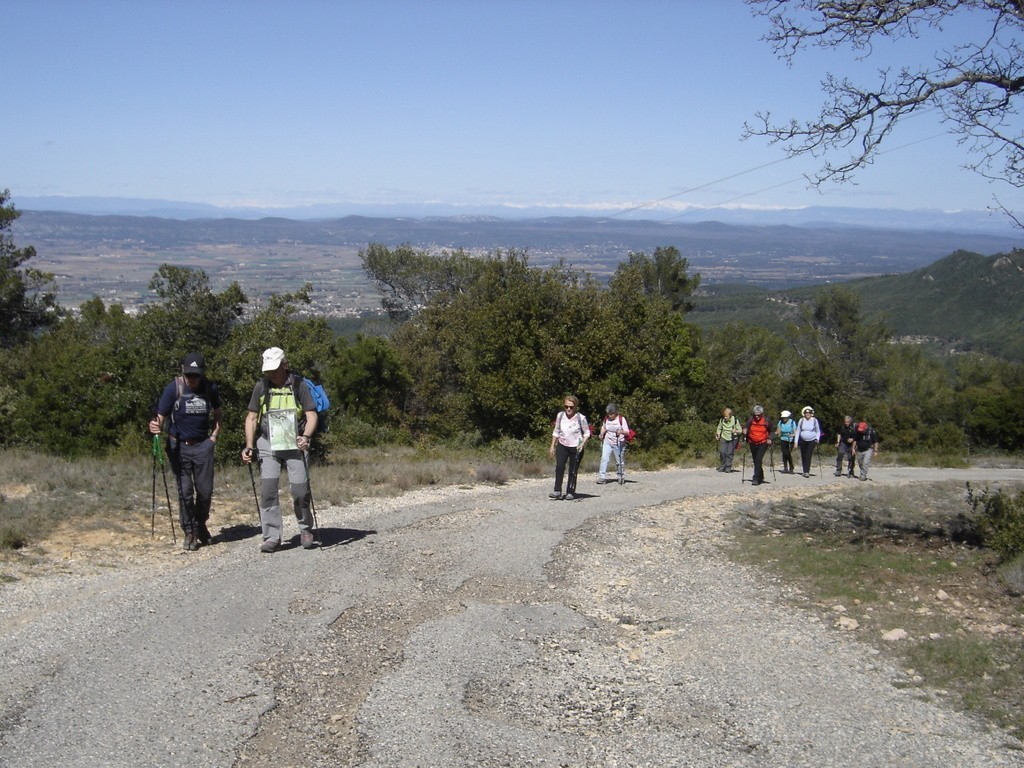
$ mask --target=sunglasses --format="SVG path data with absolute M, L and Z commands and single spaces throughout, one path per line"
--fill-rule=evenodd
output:
M 566 404 L 563 406 L 566 410 L 570 410 L 575 409 L 576 406 L 572 404 Z

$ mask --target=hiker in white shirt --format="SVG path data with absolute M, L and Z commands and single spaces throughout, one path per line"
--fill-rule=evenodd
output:
M 585 416 L 578 412 L 578 399 L 573 396 L 566 396 L 563 400 L 563 410 L 556 417 L 549 454 L 556 458 L 554 491 L 549 495 L 550 498 L 571 500 L 575 499 L 576 482 L 578 467 L 586 442 L 590 436 L 590 429 Z M 562 494 L 562 484 L 567 465 L 568 469 L 566 492 Z
M 624 484 L 624 474 L 625 470 L 624 457 L 628 434 L 630 429 L 625 417 L 619 414 L 617 407 L 613 402 L 606 407 L 606 416 L 602 423 L 599 437 L 602 442 L 602 454 L 600 462 L 598 484 L 608 483 L 607 470 L 610 459 L 614 454 L 617 470 L 617 476 L 619 484 Z

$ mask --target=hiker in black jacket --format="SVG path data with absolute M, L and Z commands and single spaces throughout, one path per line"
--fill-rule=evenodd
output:
M 208 528 L 214 484 L 214 448 L 221 426 L 221 404 L 217 385 L 205 378 L 205 360 L 201 353 L 190 353 L 182 361 L 182 373 L 165 386 L 148 429 L 152 435 L 160 435 L 167 426 L 167 454 L 176 480 L 179 497 L 180 522 L 184 535 L 184 548 L 194 552 L 202 545 L 211 544 L 214 540 Z
M 847 466 L 848 476 L 852 478 L 854 474 L 854 465 L 856 449 L 854 444 L 856 431 L 852 416 L 846 415 L 837 433 L 837 440 L 836 444 L 837 450 L 835 477 L 843 476 L 843 466 L 845 461 Z
M 860 473 L 859 479 L 866 482 L 868 472 L 873 456 L 877 454 L 880 438 L 877 432 L 865 421 L 863 420 L 856 425 L 855 440 L 856 455 Z

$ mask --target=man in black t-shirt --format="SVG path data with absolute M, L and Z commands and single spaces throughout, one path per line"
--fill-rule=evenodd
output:
M 216 384 L 205 378 L 205 359 L 200 353 L 189 353 L 182 362 L 182 374 L 167 384 L 158 402 L 155 415 L 148 425 L 152 435 L 160 435 L 165 424 L 169 424 L 167 446 L 167 452 L 179 491 L 180 521 L 184 534 L 184 548 L 190 551 L 197 550 L 201 544 L 210 544 L 214 540 L 208 528 L 214 481 L 214 450 L 221 423 L 220 397 Z

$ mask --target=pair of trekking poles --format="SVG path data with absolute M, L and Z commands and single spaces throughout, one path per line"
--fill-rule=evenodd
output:
M 307 453 L 303 450 L 302 457 L 310 498 L 310 509 L 313 520 L 314 536 L 318 544 L 322 545 L 320 534 L 320 530 L 317 517 L 308 466 Z M 247 463 L 249 473 L 256 506 L 257 516 L 259 520 L 261 507 L 259 496 L 256 485 L 252 462 Z M 255 455 L 257 463 L 261 465 L 261 461 L 259 457 L 259 453 L 257 449 L 253 449 L 253 454 Z
M 774 465 L 774 442 L 770 448 L 769 458 L 773 481 L 776 481 L 776 471 Z M 821 476 L 820 449 L 820 442 L 815 447 L 815 454 L 817 459 L 818 475 Z M 743 456 L 741 480 L 741 486 L 745 479 L 745 465 L 746 451 L 744 451 Z
M 155 537 L 155 526 L 157 499 L 157 465 L 161 469 L 171 531 L 173 541 L 176 545 L 176 534 L 166 472 L 167 456 L 163 449 L 160 435 L 153 435 L 151 451 L 152 455 L 152 496 L 151 535 Z M 320 531 L 312 491 L 306 453 L 302 452 L 302 456 L 310 497 L 310 508 L 313 520 L 316 541 L 320 544 Z M 260 519 L 260 503 L 251 461 L 248 466 L 252 488 L 256 505 L 257 519 Z M 183 505 L 184 501 L 179 481 L 179 504 Z M 259 463 L 259 457 L 258 450 L 254 452 Z
M 770 447 L 769 456 L 770 468 L 774 483 L 777 478 L 774 463 L 774 443 L 772 443 Z M 745 462 L 747 451 L 743 450 L 743 455 L 741 477 L 741 486 L 745 481 Z
M 768 454 L 768 464 L 771 468 L 771 479 L 775 481 L 775 443 L 772 443 L 771 448 Z M 817 458 L 818 462 L 818 476 L 821 477 L 821 453 L 819 450 L 822 444 L 819 442 L 814 447 L 814 454 Z M 744 450 L 743 455 L 743 470 L 739 477 L 739 484 L 741 485 L 745 482 L 744 477 L 746 474 L 746 453 Z
M 157 491 L 157 464 L 160 466 L 164 485 L 170 526 L 174 543 L 176 544 L 176 533 L 174 525 L 172 509 L 166 473 L 166 455 L 163 449 L 160 435 L 153 435 L 151 452 L 153 461 L 152 482 L 152 500 L 151 535 L 155 536 L 156 501 Z M 179 489 L 179 503 L 181 500 L 181 494 Z

